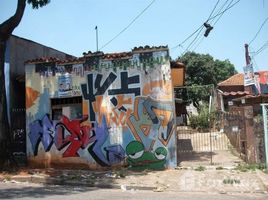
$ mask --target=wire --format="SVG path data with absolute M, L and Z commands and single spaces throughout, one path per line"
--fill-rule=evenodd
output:
M 221 0 L 218 0 L 215 5 L 213 9 L 208 18 L 209 19 L 215 10 L 217 6 L 220 1 Z M 227 1 L 228 1 L 229 0 L 227 0 Z
M 131 22 L 116 35 L 110 40 L 103 45 L 99 50 L 103 49 L 104 48 L 108 45 L 114 40 L 118 37 L 130 27 L 141 15 L 153 5 L 153 2 L 154 4 L 156 0 L 152 0 L 150 4 L 149 2 L 149 5 L 144 8 Z
M 214 27 L 222 16 L 223 16 L 224 12 L 220 15 L 219 16 L 218 18 L 213 25 Z M 227 8 L 232 4 L 233 0 L 227 5 Z M 227 3 L 229 1 L 227 0 L 225 3 Z M 225 4 L 224 3 L 224 5 L 225 5 Z
M 203 25 L 202 27 L 199 31 L 198 33 L 193 40 L 187 47 L 186 50 L 181 54 L 185 54 L 188 50 L 189 52 L 189 50 L 191 46 L 197 39 L 203 29 Z
M 256 39 L 262 28 L 264 26 L 268 19 L 268 17 L 267 17 L 262 24 L 257 32 L 253 38 L 249 43 L 249 45 Z
M 265 43 L 255 52 L 254 56 L 256 56 L 257 55 L 268 47 L 268 41 L 265 42 L 267 43 Z
M 219 16 L 220 16 L 214 24 L 216 24 L 221 17 L 226 11 L 230 9 L 238 3 L 241 1 L 239 0 L 232 4 L 233 0 L 229 3 L 227 7 L 222 11 L 222 10 L 226 4 L 227 4 L 229 0 L 226 0 L 225 2 L 217 12 L 219 12 L 213 16 L 212 15 L 216 8 L 219 2 L 220 1 L 217 1 L 212 11 L 209 16 L 209 17 L 206 22 L 209 22 L 207 21 L 212 20 Z M 182 55 L 190 49 L 190 48 L 195 42 L 202 30 L 204 28 L 202 23 L 202 25 L 197 29 L 189 36 L 179 44 L 170 49 L 171 50 L 183 45 L 187 40 L 188 40 L 194 35 L 198 32 L 198 33 L 192 41 L 187 47 L 182 54 Z M 197 48 L 203 40 L 201 40 L 197 46 L 194 48 Z
M 259 71 L 260 71 L 257 64 L 256 60 L 255 60 L 253 55 L 250 56 L 250 57 L 252 61 L 252 63 L 255 65 L 251 65 L 254 67 L 254 71 Z M 249 47 L 250 52 L 254 52 L 254 49 L 251 47 Z M 256 69 L 257 70 L 255 70 L 255 69 Z
M 203 28 L 203 24 L 198 28 L 190 35 L 184 40 L 182 42 L 175 46 L 170 49 L 175 49 L 179 47 L 180 46 L 181 46 L 189 39 L 196 33 L 199 31 L 199 34 Z M 218 0 L 214 6 L 214 7 L 211 12 L 209 16 L 207 21 L 208 21 L 210 17 L 211 17 L 215 10 L 217 6 L 220 1 L 221 0 Z
M 196 33 L 201 29 L 203 28 L 203 24 L 190 35 L 184 40 L 179 44 L 171 48 L 174 49 L 178 47 L 181 46 L 189 39 Z
M 239 0 L 236 1 L 236 2 L 231 5 L 221 12 L 212 17 L 211 17 L 207 20 L 211 20 L 215 18 L 223 13 L 224 13 L 228 10 L 230 9 L 238 3 L 241 1 Z
M 199 40 L 199 43 L 194 47 L 192 51 L 195 51 L 200 45 L 205 37 L 202 37 L 201 35 L 201 40 Z

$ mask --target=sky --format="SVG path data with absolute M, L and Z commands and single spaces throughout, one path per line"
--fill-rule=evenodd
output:
M 217 22 L 218 17 L 208 22 L 214 27 L 207 37 L 203 37 L 204 28 L 195 41 L 194 39 L 198 32 L 181 45 L 180 44 L 207 20 L 217 2 L 219 2 L 211 16 L 215 16 L 226 0 L 191 0 L 155 0 L 149 8 L 133 23 L 120 35 L 105 47 L 101 49 L 100 48 L 130 24 L 132 20 L 140 14 L 153 0 L 52 0 L 48 5 L 37 10 L 32 8 L 31 5 L 27 5 L 23 18 L 18 27 L 14 30 L 13 34 L 42 44 L 75 56 L 82 56 L 82 52 L 97 51 L 95 26 L 98 26 L 98 44 L 100 50 L 106 53 L 129 51 L 136 46 L 143 46 L 148 45 L 153 46 L 168 45 L 172 59 L 175 59 L 188 50 L 193 50 L 199 53 L 212 55 L 215 59 L 224 60 L 228 59 L 235 67 L 238 72 L 243 72 L 243 66 L 245 66 L 245 53 L 244 44 L 250 42 L 254 37 L 260 28 L 262 24 L 268 16 L 268 0 L 241 0 L 231 8 L 222 14 Z M 268 40 L 268 20 L 263 26 L 256 38 L 249 46 L 255 71 L 268 70 L 268 48 L 266 48 L 257 55 L 253 56 L 255 52 L 261 48 Z M 0 0 L 0 23 L 6 20 L 15 12 L 17 0 Z M 187 48 L 192 41 L 194 41 L 192 48 Z M 226 5 L 231 2 L 234 3 L 238 0 L 229 0 Z

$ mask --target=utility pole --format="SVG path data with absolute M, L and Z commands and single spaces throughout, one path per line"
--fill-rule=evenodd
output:
M 99 27 L 95 26 L 96 36 L 96 51 L 98 52 L 99 51 L 98 46 L 98 28 Z
M 266 168 L 268 168 L 268 122 L 267 124 L 268 120 L 267 116 L 268 114 L 267 112 L 268 106 L 267 102 L 266 104 L 261 104 L 263 113 L 263 117 L 264 133 L 264 144 L 265 148 L 266 164 Z
M 246 61 L 246 65 L 249 65 L 251 63 L 251 59 L 249 55 L 248 45 L 249 46 L 248 44 L 245 44 L 245 55 Z

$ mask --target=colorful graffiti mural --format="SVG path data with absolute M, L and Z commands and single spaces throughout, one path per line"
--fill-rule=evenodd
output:
M 146 151 L 144 146 L 142 142 L 136 141 L 131 141 L 126 148 L 126 152 L 128 157 L 127 160 L 128 164 L 130 165 L 130 169 L 137 170 L 151 169 L 156 170 L 160 170 L 165 168 L 165 165 L 164 167 L 166 161 L 167 151 L 164 147 L 159 147 L 153 151 Z
M 176 166 L 176 141 L 175 130 L 173 92 L 170 74 L 169 52 L 165 49 L 161 51 L 144 52 L 128 54 L 128 58 L 120 62 L 116 60 L 106 61 L 100 57 L 87 59 L 84 64 L 75 64 L 75 66 L 67 66 L 50 65 L 50 67 L 39 65 L 34 67 L 26 65 L 26 86 L 36 93 L 28 104 L 27 111 L 27 131 L 28 135 L 27 152 L 33 158 L 43 152 L 48 152 L 52 155 L 61 153 L 62 159 L 79 157 L 85 159 L 89 165 L 96 163 L 100 166 L 106 167 L 127 162 L 131 169 L 162 169 Z M 70 110 L 74 103 L 71 98 L 76 95 L 69 91 L 74 90 L 75 85 L 76 94 L 82 96 L 81 108 L 83 112 L 80 118 L 71 118 Z M 56 104 L 49 105 L 51 97 Z M 53 115 L 61 115 L 60 119 L 56 119 Z M 46 102 L 45 107 L 39 104 Z M 68 92 L 64 89 L 68 86 Z

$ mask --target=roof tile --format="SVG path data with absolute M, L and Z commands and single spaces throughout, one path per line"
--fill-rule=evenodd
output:
M 244 84 L 244 75 L 243 73 L 239 73 L 237 74 L 236 74 L 225 80 L 219 83 L 218 86 L 235 86 L 239 85 L 243 86 Z

